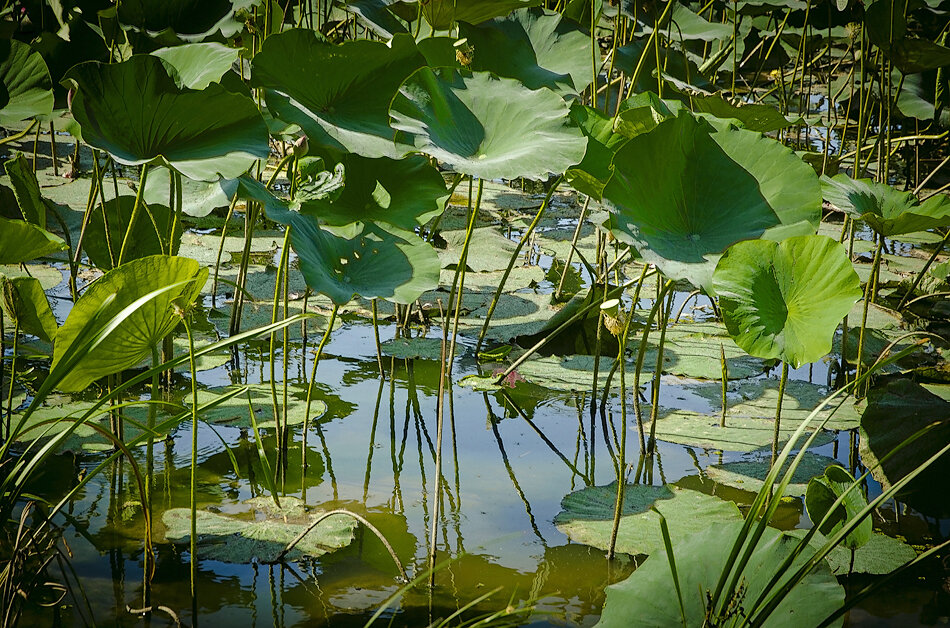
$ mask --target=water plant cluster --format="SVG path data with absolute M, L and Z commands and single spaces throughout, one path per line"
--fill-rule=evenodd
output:
M 950 432 L 948 123 L 950 6 L 946 1 L 714 0 L 704 3 L 581 0 L 14 0 L 0 9 L 0 123 L 4 175 L 0 179 L 0 625 L 203 623 L 232 617 L 244 625 L 384 621 L 402 625 L 531 625 L 839 626 L 868 611 L 872 593 L 911 573 L 933 600 L 918 614 L 947 619 L 945 592 Z

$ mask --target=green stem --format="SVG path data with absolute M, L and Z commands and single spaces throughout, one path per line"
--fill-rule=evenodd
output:
M 480 351 L 491 320 L 507 280 L 523 248 L 535 230 L 549 204 L 551 198 L 564 176 L 560 176 L 556 180 L 548 191 L 534 218 L 522 235 L 512 255 L 495 291 L 476 344 L 475 354 L 477 355 Z
M 335 303 L 326 329 L 320 342 L 313 363 L 307 393 L 304 419 L 302 435 L 302 465 L 303 469 L 307 468 L 306 454 L 307 434 L 309 427 L 309 421 L 313 390 L 316 376 L 317 368 L 324 348 L 327 342 L 333 327 L 340 306 Z
M 673 280 L 667 280 L 662 286 L 652 307 L 644 326 L 638 351 L 635 369 L 634 390 L 635 408 L 641 451 L 646 452 L 647 448 L 643 427 L 642 414 L 639 398 L 640 379 L 652 324 L 656 319 L 657 312 L 662 305 L 666 292 L 672 288 Z M 651 424 L 651 440 L 654 436 L 655 427 Z
M 28 135 L 38 123 L 36 120 L 32 120 L 30 126 L 18 133 L 4 138 L 0 139 L 0 146 L 13 142 L 17 141 Z
M 189 544 L 190 580 L 190 589 L 193 610 L 197 604 L 197 581 L 198 569 L 197 546 L 197 463 L 198 441 L 198 403 L 197 374 L 194 343 L 191 327 L 187 317 L 183 315 L 182 319 L 189 342 L 189 364 L 191 376 L 192 411 L 191 424 L 191 454 L 190 477 L 190 507 L 191 523 Z
M 659 321 L 660 335 L 657 351 L 656 367 L 653 376 L 653 383 L 651 393 L 651 406 L 650 435 L 648 443 L 648 455 L 652 455 L 655 451 L 655 430 L 658 419 L 659 397 L 663 365 L 665 338 L 670 310 L 672 306 L 672 293 L 668 298 L 668 306 L 662 306 L 663 296 L 657 298 L 661 304 Z M 672 287 L 672 283 L 668 283 L 668 287 Z
M 269 358 L 270 384 L 275 425 L 277 453 L 276 472 L 282 476 L 284 470 L 281 461 L 284 460 L 286 449 L 287 426 L 282 420 L 282 416 L 277 394 L 275 364 L 276 332 L 272 332 L 269 337 Z M 271 325 L 277 322 L 280 306 L 280 298 L 284 275 L 287 271 L 287 267 L 289 248 L 289 241 L 292 228 L 289 224 L 285 229 L 280 258 L 276 273 L 272 312 Z
M 142 208 L 144 192 L 148 173 L 148 164 L 143 164 L 142 167 L 135 200 L 131 216 L 124 236 L 116 266 L 120 266 L 123 262 L 125 258 L 125 252 L 129 244 L 131 234 Z
M 771 464 L 774 465 L 778 455 L 778 447 L 780 435 L 780 424 L 783 401 L 788 375 L 788 363 L 782 360 L 782 368 L 778 394 L 778 398 L 774 423 L 773 440 L 771 454 Z
M 10 438 L 12 414 L 12 403 L 15 387 L 16 365 L 18 348 L 19 324 L 19 319 L 14 320 L 14 329 L 10 373 L 10 380 L 8 390 L 6 420 L 5 433 Z M 1 359 L 3 354 L 0 354 Z
M 865 291 L 861 325 L 856 355 L 856 367 L 855 380 L 859 379 L 862 373 L 862 358 L 869 307 L 874 297 L 884 241 L 883 236 L 878 236 L 878 242 L 873 261 L 871 273 L 867 282 Z M 857 395 L 861 391 L 855 391 Z

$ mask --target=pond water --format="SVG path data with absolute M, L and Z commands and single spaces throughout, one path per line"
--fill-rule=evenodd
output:
M 406 588 L 398 601 L 389 599 L 406 585 L 382 544 L 361 525 L 349 546 L 322 556 L 273 565 L 255 560 L 238 564 L 203 558 L 199 563 L 196 609 L 190 596 L 188 544 L 166 541 L 162 512 L 189 506 L 190 423 L 186 421 L 154 446 L 153 505 L 157 559 L 150 603 L 169 609 L 187 625 L 278 626 L 362 626 L 385 605 L 376 625 L 418 626 L 457 613 L 467 618 L 533 603 L 536 611 L 522 620 L 530 626 L 589 626 L 597 622 L 604 600 L 604 587 L 631 574 L 638 561 L 627 554 L 608 562 L 604 551 L 573 541 L 554 524 L 564 496 L 588 486 L 610 484 L 616 477 L 602 415 L 590 413 L 590 391 L 559 391 L 523 383 L 502 391 L 478 392 L 457 384 L 465 376 L 498 368 L 475 363 L 472 339 L 461 337 L 452 385 L 445 392 L 440 494 L 435 498 L 439 362 L 431 359 L 404 360 L 383 355 L 381 377 L 371 322 L 349 314 L 332 333 L 317 370 L 317 397 L 328 409 L 307 431 L 306 471 L 301 470 L 301 427 L 292 428 L 286 474 L 279 495 L 296 497 L 315 510 L 347 509 L 366 517 L 387 538 L 412 578 L 427 571 L 429 539 L 435 534 L 439 566 L 431 591 L 424 583 Z M 80 603 L 56 613 L 64 624 L 135 625 L 143 621 L 126 609 L 143 605 L 143 518 L 129 464 L 117 463 L 90 483 L 61 519 L 71 556 L 69 578 L 81 582 Z M 250 429 L 201 423 L 198 432 L 198 509 L 248 518 L 261 517 L 244 500 L 269 494 Z M 748 505 L 755 493 L 716 483 L 706 475 L 708 466 L 748 459 L 748 454 L 660 442 L 654 460 L 639 459 L 635 415 L 628 411 L 628 480 L 650 484 L 677 484 Z M 948 622 L 950 607 L 944 570 L 931 564 L 885 588 L 848 616 L 848 626 L 909 626 Z M 202 387 L 269 382 L 269 342 L 260 339 L 206 363 L 197 380 Z M 915 545 L 946 538 L 949 522 L 929 519 L 891 504 L 875 524 Z M 44 494 L 59 495 L 102 460 L 103 453 L 60 456 L 37 485 Z M 664 375 L 661 406 L 714 413 L 717 403 L 695 393 L 693 380 Z M 306 386 L 320 330 L 309 329 L 306 348 L 297 336 L 288 344 L 287 379 L 293 387 Z M 853 432 L 842 432 L 812 451 L 836 458 L 853 471 L 860 466 Z M 799 497 L 784 502 L 776 523 L 786 528 L 810 526 Z M 792 370 L 791 378 L 825 385 L 829 377 L 827 363 Z M 604 416 L 616 427 L 621 422 L 619 387 L 614 381 Z M 167 394 L 174 401 L 190 395 L 190 375 L 178 372 Z M 211 336 L 216 318 L 210 297 L 205 297 L 202 333 Z M 702 299 L 686 303 L 686 315 L 701 320 L 708 315 Z M 383 342 L 404 333 L 388 321 L 378 327 Z M 273 462 L 274 432 L 264 428 L 262 441 Z M 284 368 L 282 341 L 274 355 L 279 380 Z M 855 575 L 845 583 L 853 590 L 870 581 Z M 440 338 L 439 326 L 409 332 Z M 150 625 L 164 625 L 170 616 L 157 610 Z M 533 260 L 547 270 L 552 257 L 538 254 Z M 673 312 L 686 302 L 688 293 L 676 294 Z M 547 280 L 531 290 L 551 292 L 554 284 Z M 550 227 L 572 230 L 574 225 L 564 220 Z M 134 450 L 144 469 L 145 447 Z M 433 521 L 433 499 L 439 499 L 438 517 Z M 872 495 L 881 490 L 872 480 L 867 488 Z M 759 377 L 776 380 L 775 368 Z M 50 621 L 45 611 L 36 625 Z

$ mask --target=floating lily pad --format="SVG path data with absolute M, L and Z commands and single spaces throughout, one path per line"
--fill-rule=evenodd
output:
M 494 227 L 480 227 L 473 230 L 470 241 L 466 265 L 468 269 L 478 272 L 504 270 L 507 266 L 510 259 L 516 247 L 516 243 L 503 235 Z M 440 236 L 446 241 L 446 249 L 439 251 L 440 262 L 444 268 L 459 263 L 465 237 L 465 230 L 441 231 Z
M 283 549 L 309 526 L 310 522 L 318 513 L 294 523 L 273 515 L 261 520 L 246 520 L 201 510 L 196 512 L 196 520 L 198 536 L 197 545 L 200 558 L 238 564 L 248 564 L 256 560 L 263 562 L 273 562 Z M 295 547 L 286 557 L 291 560 L 297 560 L 303 557 L 317 557 L 346 546 L 353 540 L 357 521 L 345 515 L 335 515 L 324 520 L 301 541 Z M 166 510 L 162 517 L 167 539 L 181 543 L 189 541 L 191 534 L 191 510 L 186 508 Z
M 845 547 L 838 545 L 827 555 L 826 560 L 833 573 L 840 576 L 850 573 L 858 573 L 880 575 L 891 573 L 917 556 L 917 552 L 909 545 L 898 539 L 874 532 L 867 542 L 855 551 L 853 565 L 851 551 Z M 811 541 L 811 545 L 817 550 L 828 540 L 818 531 Z M 807 530 L 797 529 L 786 533 L 797 538 L 803 538 Z
M 683 410 L 661 411 L 655 433 L 657 439 L 674 443 L 717 450 L 747 452 L 754 451 L 768 446 L 772 443 L 774 431 L 773 421 L 769 419 L 740 416 L 727 417 L 726 427 L 720 427 L 720 417 Z M 783 414 L 780 430 L 779 441 L 780 445 L 788 440 L 798 426 L 798 422 L 786 418 Z M 830 434 L 824 433 L 818 436 L 812 445 L 816 446 L 830 442 L 834 439 Z
M 439 360 L 442 354 L 442 340 L 434 338 L 398 338 L 381 343 L 382 353 L 399 359 L 420 359 Z M 461 347 L 456 346 L 457 355 Z
M 721 347 L 725 352 L 729 379 L 741 379 L 762 373 L 766 368 L 763 360 L 750 356 L 740 348 L 735 343 L 728 335 L 724 326 L 715 322 L 681 323 L 672 325 L 667 329 L 664 341 L 664 373 L 702 379 L 722 379 L 721 358 Z M 651 349 L 645 358 L 645 364 L 655 364 L 658 334 L 653 333 L 648 340 Z M 639 338 L 632 335 L 628 346 L 635 351 L 639 346 Z
M 632 555 L 651 554 L 664 549 L 658 515 L 649 509 L 654 506 L 665 516 L 672 538 L 683 538 L 705 529 L 741 519 L 736 504 L 702 493 L 670 485 L 662 486 L 629 485 L 625 487 L 624 503 L 616 543 L 616 550 Z M 591 487 L 567 495 L 561 502 L 562 510 L 555 518 L 555 525 L 572 540 L 605 550 L 609 548 L 618 487 L 615 482 L 605 486 Z
M 599 626 L 603 628 L 623 628 L 633 625 L 656 626 L 677 626 L 685 624 L 680 613 L 685 614 L 687 626 L 701 626 L 706 618 L 707 592 L 714 591 L 723 572 L 731 568 L 730 553 L 742 527 L 742 522 L 725 522 L 704 527 L 699 533 L 689 537 L 675 533 L 671 521 L 670 528 L 679 586 L 674 586 L 668 557 L 663 549 L 640 566 L 625 580 L 607 587 L 607 596 Z M 826 566 L 819 566 L 794 587 L 762 625 L 773 628 L 784 626 L 816 626 L 844 603 L 845 592 Z M 738 608 L 744 604 L 749 605 L 768 587 L 781 586 L 812 554 L 806 550 L 778 575 L 777 571 L 797 545 L 798 540 L 773 528 L 766 528 L 742 574 L 742 588 L 730 602 Z M 683 605 L 681 609 L 677 591 L 681 592 Z M 777 575 L 777 584 L 771 585 L 772 577 Z M 841 620 L 829 625 L 840 626 Z
M 21 277 L 32 277 L 38 280 L 44 291 L 54 288 L 63 282 L 63 271 L 55 266 L 34 264 L 26 265 L 26 271 L 21 265 L 8 265 L 0 264 L 0 273 L 8 278 Z M 0 223 L 0 231 L 4 225 Z
M 553 390 L 576 391 L 583 391 L 592 389 L 594 360 L 593 356 L 585 355 L 574 355 L 566 357 L 556 356 L 549 356 L 525 361 L 518 369 L 518 373 L 527 380 Z M 599 362 L 598 383 L 599 391 L 605 385 L 614 361 L 612 358 L 601 357 Z
M 205 411 L 202 415 L 203 420 L 212 423 L 244 428 L 252 427 L 249 415 L 248 394 L 255 413 L 255 419 L 259 428 L 275 428 L 273 400 L 271 384 L 267 383 L 248 386 L 248 393 L 239 394 L 212 408 Z M 287 425 L 300 425 L 304 423 L 306 407 L 306 388 L 292 384 L 289 388 L 287 414 Z M 226 387 L 198 391 L 198 405 L 206 404 L 242 386 L 231 385 Z M 327 404 L 314 397 L 311 401 L 309 423 L 319 419 L 327 410 Z M 276 383 L 278 406 L 283 402 L 283 383 Z M 190 406 L 190 396 L 184 400 Z
M 707 475 L 715 482 L 757 493 L 764 485 L 764 480 L 771 468 L 771 463 L 769 459 L 738 461 L 716 465 L 711 465 L 706 468 Z M 810 452 L 805 453 L 784 493 L 789 496 L 803 496 L 811 479 L 824 473 L 825 469 L 838 463 L 835 459 Z M 791 463 L 791 456 L 783 466 L 779 478 L 783 477 Z

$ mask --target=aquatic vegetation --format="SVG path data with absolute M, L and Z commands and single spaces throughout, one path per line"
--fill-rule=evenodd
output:
M 11 3 L 0 17 L 0 418 L 0 625 L 206 623 L 453 625 L 840 625 L 849 609 L 930 623 L 950 617 L 941 588 L 946 580 L 948 347 L 948 207 L 946 2 L 602 2 L 598 0 L 43 0 Z M 871 592 L 906 572 L 902 590 L 868 601 Z

